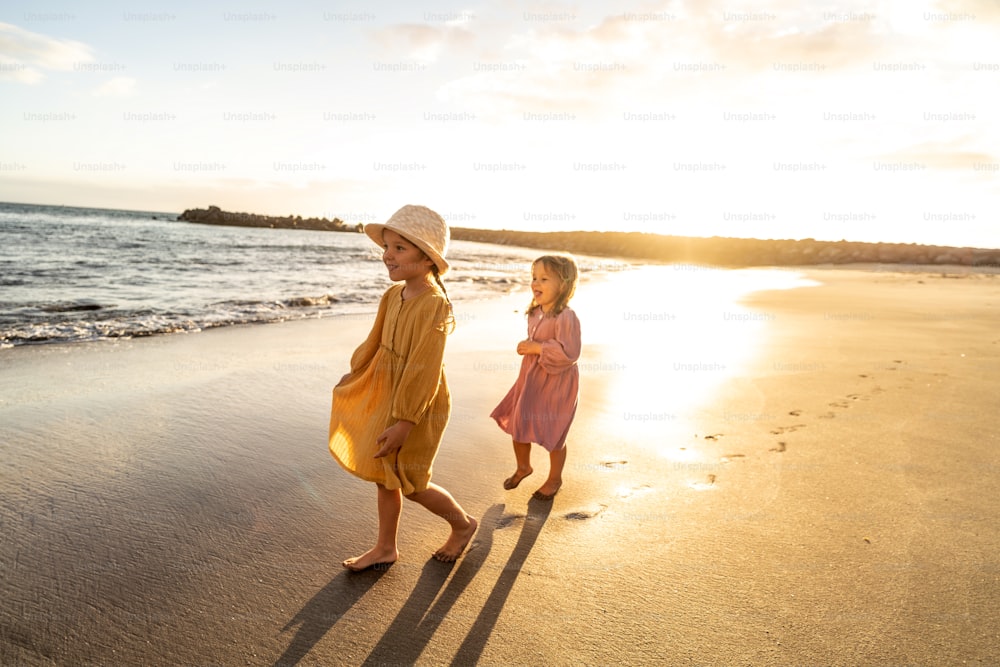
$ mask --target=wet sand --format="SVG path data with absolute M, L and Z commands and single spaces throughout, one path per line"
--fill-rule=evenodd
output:
M 1000 277 L 958 268 L 954 274 L 813 268 L 793 272 L 819 285 L 755 293 L 740 306 L 721 295 L 696 298 L 710 274 L 690 270 L 691 293 L 660 290 L 649 279 L 661 274 L 624 274 L 584 286 L 574 304 L 583 321 L 582 402 L 571 436 L 564 488 L 551 504 L 529 499 L 548 468 L 540 448 L 534 452 L 535 473 L 513 492 L 500 487 L 514 466 L 509 442 L 487 416 L 517 374 L 513 346 L 523 335 L 522 294 L 463 305 L 446 358 L 455 409 L 433 476 L 482 522 L 472 548 L 454 565 L 429 559 L 446 535 L 445 524 L 414 504 L 403 506 L 399 562 L 384 572 L 347 573 L 339 561 L 368 549 L 374 537 L 374 488 L 340 471 L 325 448 L 329 391 L 370 325 L 370 317 L 334 318 L 110 343 L 13 349 L 0 353 L 0 665 L 580 664 L 994 664 L 1000 661 L 1000 449 L 995 426 L 1000 391 Z

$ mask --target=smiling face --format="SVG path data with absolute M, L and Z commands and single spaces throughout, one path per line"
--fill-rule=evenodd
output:
M 407 281 L 422 280 L 432 271 L 433 263 L 419 248 L 397 233 L 389 229 L 383 229 L 383 252 L 382 259 L 388 271 L 390 279 L 394 281 Z
M 542 308 L 543 313 L 549 313 L 561 292 L 563 284 L 559 276 L 549 271 L 542 262 L 535 262 L 532 266 L 532 276 L 531 287 L 535 303 Z

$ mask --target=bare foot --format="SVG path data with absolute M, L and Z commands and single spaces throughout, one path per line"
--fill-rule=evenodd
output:
M 546 480 L 546 482 L 533 493 L 533 499 L 549 501 L 553 499 L 560 489 L 562 484 L 562 480 Z
M 525 470 L 518 468 L 513 475 L 503 481 L 503 488 L 506 490 L 511 490 L 517 488 L 521 481 L 532 473 L 533 469 L 529 468 Z
M 454 562 L 463 552 L 471 540 L 477 530 L 478 524 L 477 520 L 471 516 L 467 516 L 469 524 L 467 528 L 460 530 L 453 529 L 446 543 L 433 554 L 434 559 L 443 562 Z
M 342 565 L 351 571 L 358 572 L 371 568 L 379 569 L 390 565 L 398 559 L 399 555 L 397 549 L 382 549 L 375 547 L 359 556 L 347 559 L 343 561 Z

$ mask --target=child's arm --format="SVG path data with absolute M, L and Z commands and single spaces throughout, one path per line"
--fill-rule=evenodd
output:
M 580 324 L 575 312 L 567 308 L 558 317 L 556 324 L 555 338 L 539 343 L 539 365 L 547 372 L 551 374 L 561 373 L 576 364 L 581 352 L 581 345 Z
M 442 374 L 444 352 L 447 335 L 439 325 L 448 315 L 447 302 L 443 298 L 434 300 L 436 304 L 427 308 L 425 328 L 419 334 L 415 334 L 415 339 L 410 349 L 396 390 L 391 412 L 393 418 L 397 420 L 419 423 L 438 392 Z

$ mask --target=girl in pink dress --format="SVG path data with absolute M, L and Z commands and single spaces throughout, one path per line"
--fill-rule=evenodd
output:
M 562 473 L 566 458 L 566 438 L 577 408 L 579 388 L 579 375 L 577 363 L 581 350 L 580 325 L 578 318 L 568 304 L 575 291 L 578 275 L 577 265 L 570 255 L 544 255 L 533 262 L 531 287 L 533 298 L 527 311 L 528 338 L 518 343 L 516 352 L 523 356 L 519 375 L 514 385 L 490 415 L 504 431 L 512 436 L 517 469 L 502 485 L 508 490 L 516 488 L 533 470 L 530 464 L 531 443 L 537 443 L 549 451 L 550 463 L 549 475 L 545 482 L 533 495 L 536 500 L 551 501 L 562 485 Z

